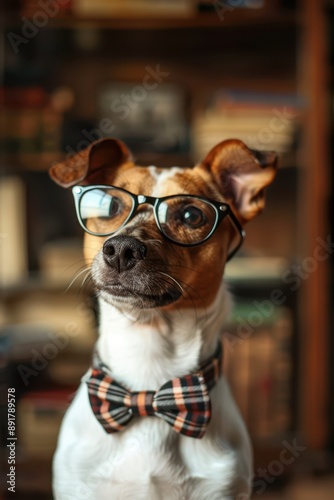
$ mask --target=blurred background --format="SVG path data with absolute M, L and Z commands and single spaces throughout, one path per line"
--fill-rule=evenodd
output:
M 235 298 L 235 311 L 224 331 L 225 355 L 224 369 L 251 434 L 255 452 L 254 498 L 300 500 L 333 498 L 334 404 L 334 347 L 331 324 L 333 312 L 332 165 L 334 54 L 333 48 L 334 2 L 322 0 L 50 0 L 9 0 L 2 3 L 1 85 L 0 238 L 0 362 L 1 446 L 3 471 L 0 498 L 11 498 L 7 489 L 8 457 L 7 390 L 14 387 L 16 402 L 16 498 L 22 499 L 51 499 L 51 463 L 60 422 L 83 373 L 88 368 L 96 334 L 96 304 L 87 279 L 82 253 L 82 232 L 76 220 L 71 193 L 53 184 L 46 173 L 53 163 L 80 151 L 97 139 L 109 136 L 124 139 L 141 165 L 190 166 L 204 157 L 213 145 L 227 138 L 241 138 L 250 148 L 276 150 L 280 155 L 280 169 L 274 184 L 268 190 L 266 211 L 248 226 L 245 246 L 227 267 L 227 280 Z

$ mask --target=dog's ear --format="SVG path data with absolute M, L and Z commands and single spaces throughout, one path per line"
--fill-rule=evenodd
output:
M 86 183 L 93 178 L 101 177 L 101 172 L 108 168 L 116 167 L 131 161 L 131 154 L 123 142 L 119 140 L 111 138 L 102 139 L 93 143 L 83 151 L 66 159 L 62 162 L 54 164 L 49 170 L 50 177 L 57 183 L 63 187 L 67 188 L 79 183 Z
M 223 194 L 226 201 L 232 204 L 240 221 L 244 223 L 251 219 L 263 209 L 265 204 L 264 197 L 264 188 L 268 186 L 273 180 L 276 174 L 277 162 L 277 153 L 270 151 L 258 151 L 250 149 L 241 141 L 233 139 L 224 141 L 220 143 L 211 150 L 199 167 L 211 172 L 218 187 L 219 191 Z

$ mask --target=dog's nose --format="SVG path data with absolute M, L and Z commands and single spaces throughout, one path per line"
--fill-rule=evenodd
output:
M 103 256 L 106 262 L 120 273 L 132 268 L 141 260 L 145 258 L 147 251 L 147 247 L 141 242 L 134 237 L 124 236 L 116 236 L 106 240 L 103 246 Z

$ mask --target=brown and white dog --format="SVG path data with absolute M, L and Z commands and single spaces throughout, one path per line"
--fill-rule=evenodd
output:
M 196 401 L 198 387 L 193 375 L 204 385 L 202 367 L 209 361 L 217 362 L 215 355 L 223 323 L 229 313 L 230 299 L 223 282 L 224 267 L 227 260 L 238 247 L 243 237 L 243 225 L 264 208 L 264 189 L 275 177 L 277 158 L 275 153 L 254 151 L 238 140 L 228 140 L 217 145 L 202 162 L 192 168 L 173 168 L 142 167 L 135 165 L 125 145 L 116 139 L 105 139 L 95 143 L 82 153 L 51 168 L 50 175 L 61 187 L 72 187 L 79 221 L 85 230 L 84 252 L 99 297 L 100 323 L 94 365 L 84 377 L 77 393 L 64 418 L 54 461 L 54 493 L 56 500 L 106 499 L 165 500 L 246 499 L 250 497 L 252 473 L 252 452 L 247 432 L 224 377 L 219 373 L 205 397 L 204 425 L 201 415 L 196 422 L 203 426 L 195 438 L 188 433 L 192 424 L 187 423 L 202 405 Z M 155 394 L 168 381 L 181 410 L 186 408 L 186 418 L 172 413 L 172 422 L 165 421 L 157 411 L 154 415 Z M 110 413 L 114 403 L 108 399 L 108 382 L 112 379 L 133 394 L 121 398 L 128 407 Z M 188 403 L 185 397 L 176 391 L 181 376 L 193 381 Z M 118 411 L 129 420 L 124 426 L 114 419 Z M 135 398 L 138 405 L 132 407 Z

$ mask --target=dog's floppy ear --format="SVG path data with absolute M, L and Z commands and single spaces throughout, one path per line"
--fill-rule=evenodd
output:
M 258 151 L 250 149 L 240 140 L 233 139 L 221 142 L 211 150 L 199 167 L 211 172 L 218 186 L 219 190 L 224 196 L 227 202 L 232 204 L 240 221 L 244 223 L 251 219 L 263 209 L 265 204 L 264 197 L 264 188 L 268 186 L 273 180 L 276 174 L 277 162 L 277 153 L 270 151 Z
M 119 140 L 111 138 L 106 138 L 95 142 L 81 152 L 66 159 L 62 162 L 54 164 L 49 170 L 50 177 L 57 183 L 63 187 L 67 188 L 86 180 L 86 183 L 90 177 L 95 176 L 104 169 L 118 166 L 131 160 L 131 154 L 123 142 Z

